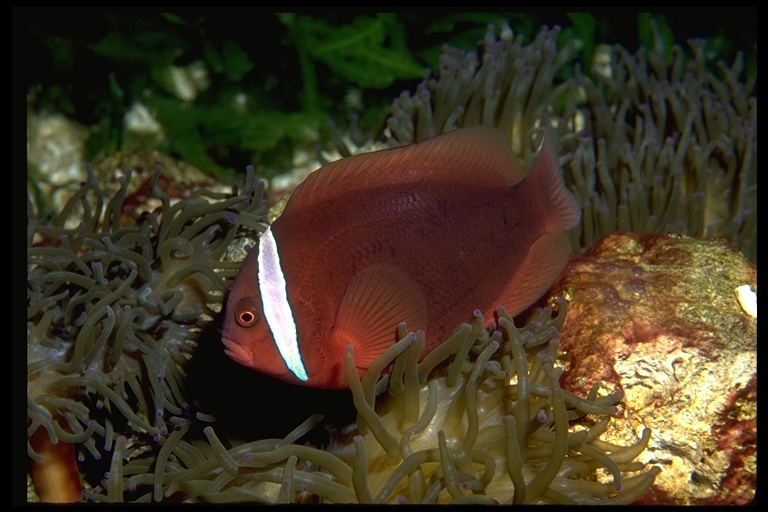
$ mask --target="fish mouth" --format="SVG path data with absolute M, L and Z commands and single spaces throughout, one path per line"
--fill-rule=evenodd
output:
M 235 361 L 242 364 L 247 365 L 251 364 L 253 360 L 253 354 L 249 349 L 236 341 L 222 336 L 221 340 L 225 347 L 224 350 L 225 354 Z

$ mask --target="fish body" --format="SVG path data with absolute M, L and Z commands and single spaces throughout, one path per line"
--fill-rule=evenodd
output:
M 565 266 L 572 252 L 568 231 L 580 221 L 580 208 L 561 178 L 551 137 L 546 135 L 539 155 L 527 175 L 516 166 L 510 146 L 501 133 L 487 126 L 462 128 L 414 145 L 348 157 L 320 168 L 297 187 L 281 213 L 246 257 L 228 298 L 222 332 L 226 354 L 239 363 L 288 382 L 321 388 L 336 389 L 348 387 L 342 371 L 346 346 L 352 344 L 359 374 L 397 340 L 397 323 L 405 321 L 410 331 L 425 329 L 426 354 L 444 341 L 456 325 L 470 320 L 473 311 L 480 310 L 488 323 L 499 305 L 515 316 L 543 295 Z

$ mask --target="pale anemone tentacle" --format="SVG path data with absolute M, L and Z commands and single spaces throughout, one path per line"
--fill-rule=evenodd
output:
M 127 197 L 131 171 L 118 181 L 121 187 L 106 204 L 92 168 L 86 167 L 89 176 L 61 211 L 40 216 L 28 200 L 28 302 L 27 321 L 29 437 L 42 427 L 51 441 L 71 442 L 80 447 L 77 457 L 80 464 L 107 456 L 112 457 L 114 470 L 123 472 L 122 490 L 117 489 L 119 477 L 112 471 L 107 481 L 109 502 L 121 501 L 140 482 L 154 484 L 151 468 L 135 475 L 125 464 L 139 435 L 157 443 L 156 454 L 178 426 L 184 423 L 193 406 L 184 397 L 182 368 L 193 352 L 200 332 L 216 313 L 216 303 L 221 304 L 222 291 L 228 289 L 237 267 L 222 260 L 225 248 L 246 223 L 253 230 L 252 216 L 264 208 L 261 198 L 264 186 L 250 175 L 228 195 L 198 190 L 173 209 L 165 201 L 160 209 L 140 215 L 122 203 Z M 168 198 L 158 187 L 159 167 L 153 174 L 149 187 L 155 197 Z M 86 488 L 86 499 L 100 500 Z M 30 445 L 29 454 L 34 461 L 37 455 Z
M 530 44 L 519 34 L 513 39 L 502 36 L 510 29 L 503 24 L 499 36 L 496 27 L 490 25 L 477 53 L 446 47 L 438 70 L 418 85 L 414 93 L 406 92 L 394 99 L 387 123 L 387 144 L 395 146 L 424 140 L 460 127 L 482 124 L 494 126 L 508 135 L 512 148 L 523 164 L 530 163 L 547 125 L 556 130 L 564 177 L 582 207 L 582 223 L 571 233 L 575 249 L 584 250 L 602 235 L 620 230 L 685 234 L 695 237 L 726 237 L 752 260 L 756 259 L 757 143 L 757 99 L 754 78 L 746 78 L 743 52 L 739 52 L 732 64 L 709 65 L 705 41 L 696 39 L 687 40 L 687 50 L 677 44 L 672 47 L 672 61 L 667 63 L 658 27 L 652 20 L 650 26 L 659 44 L 633 53 L 618 45 L 596 47 L 596 52 L 607 64 L 585 71 L 575 57 L 573 40 L 558 50 L 561 27 L 543 28 Z
M 225 447 L 211 426 L 204 429 L 210 443 L 182 439 L 178 426 L 163 448 L 165 476 L 159 479 L 137 474 L 146 468 L 146 456 L 126 449 L 122 488 L 160 485 L 163 498 L 182 491 L 197 501 L 220 503 L 234 500 L 270 503 L 301 501 L 312 495 L 324 503 L 402 503 L 406 502 L 503 503 L 630 503 L 652 484 L 659 468 L 644 469 L 635 459 L 651 438 L 647 429 L 638 443 L 626 448 L 602 442 L 599 438 L 610 419 L 606 417 L 587 430 L 569 427 L 569 414 L 588 404 L 604 403 L 593 412 L 573 415 L 616 413 L 611 407 L 622 394 L 599 396 L 596 387 L 585 397 L 569 401 L 557 383 L 559 372 L 553 365 L 557 343 L 554 337 L 545 345 L 530 347 L 525 344 L 564 320 L 563 309 L 554 318 L 550 309 L 521 328 L 515 327 L 502 308 L 499 317 L 504 337 L 484 331 L 473 336 L 474 348 L 467 352 L 465 343 L 457 344 L 447 360 L 466 353 L 459 378 L 449 386 L 445 361 L 437 366 L 425 385 L 414 378 L 402 378 L 403 385 L 398 393 L 381 395 L 375 403 L 367 401 L 380 383 L 358 377 L 352 350 L 348 350 L 344 368 L 365 427 L 333 441 L 327 451 L 292 443 L 319 424 L 320 416 L 311 417 L 282 440 L 268 439 Z M 415 335 L 403 329 L 401 343 L 376 366 L 403 364 L 403 375 L 420 369 L 412 367 Z M 518 418 L 521 374 L 529 376 L 527 426 L 523 427 Z M 514 372 L 495 372 L 492 364 L 520 350 L 527 355 L 519 358 Z M 417 421 L 402 422 L 406 398 L 419 401 Z M 600 468 L 608 468 L 614 478 L 611 483 L 592 482 L 592 475 Z M 457 409 L 444 397 L 460 397 L 463 405 Z M 473 410 L 482 426 L 475 435 L 472 417 Z M 105 491 L 115 493 L 113 479 L 107 479 Z M 499 422 L 488 424 L 491 412 Z M 455 331 L 466 336 L 465 325 Z M 459 410 L 462 421 L 451 419 Z M 101 498 L 88 494 L 94 502 Z M 545 415 L 532 412 L 541 408 Z

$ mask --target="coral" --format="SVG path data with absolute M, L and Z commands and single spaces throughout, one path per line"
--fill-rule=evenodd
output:
M 743 81 L 743 57 L 740 53 L 731 66 L 720 61 L 714 71 L 708 63 L 703 40 L 689 40 L 690 52 L 675 44 L 670 63 L 664 60 L 664 46 L 658 34 L 656 47 L 639 49 L 634 55 L 621 46 L 600 47 L 592 70 L 583 70 L 574 57 L 574 39 L 557 48 L 558 27 L 542 29 L 530 44 L 524 44 L 522 36 L 513 37 L 509 27 L 503 27 L 498 38 L 492 25 L 475 53 L 447 47 L 441 57 L 439 72 L 418 85 L 414 93 L 404 92 L 393 103 L 388 125 L 390 144 L 397 145 L 422 140 L 458 127 L 479 124 L 496 126 L 509 137 L 512 146 L 526 168 L 535 155 L 546 125 L 556 127 L 566 182 L 582 205 L 582 225 L 572 233 L 575 247 L 583 251 L 602 235 L 619 230 L 684 234 L 699 237 L 726 237 L 754 261 L 756 254 L 757 99 L 754 80 Z

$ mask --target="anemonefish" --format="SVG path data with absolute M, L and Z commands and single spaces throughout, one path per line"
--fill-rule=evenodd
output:
M 519 169 L 508 142 L 500 132 L 484 125 L 456 130 L 416 144 L 348 157 L 321 167 L 296 188 L 279 217 L 267 229 L 245 259 L 228 297 L 221 336 L 226 354 L 240 364 L 285 381 L 318 388 L 339 389 L 348 387 L 343 371 L 346 347 L 351 344 L 360 376 L 380 354 L 397 341 L 397 325 L 405 320 L 409 331 L 425 330 L 426 354 L 444 341 L 457 325 L 470 320 L 475 309 L 483 312 L 485 322 L 490 322 L 498 305 L 514 316 L 540 298 L 564 268 L 572 252 L 568 231 L 580 221 L 580 207 L 562 179 L 550 133 L 545 136 L 539 156 L 527 174 Z

